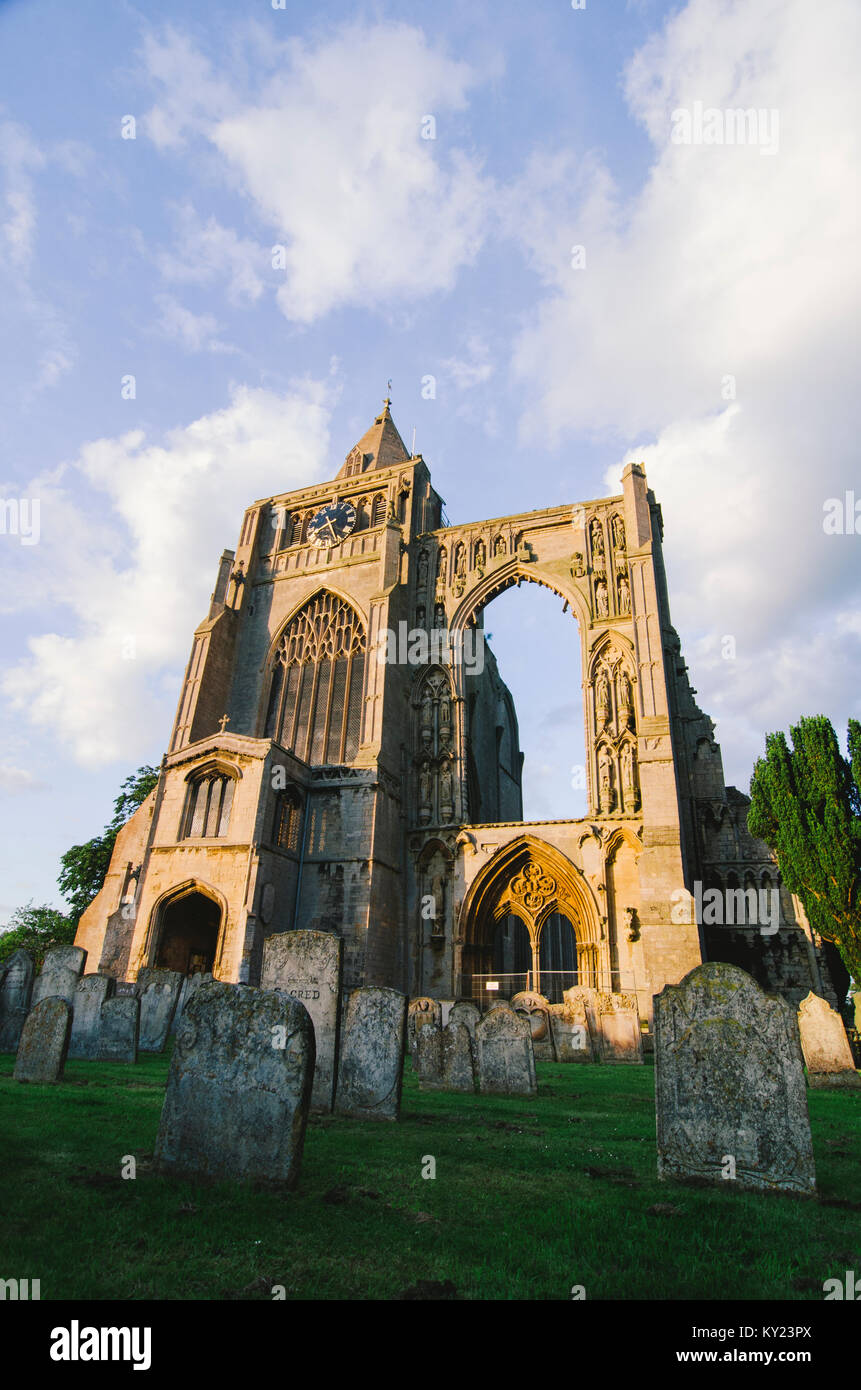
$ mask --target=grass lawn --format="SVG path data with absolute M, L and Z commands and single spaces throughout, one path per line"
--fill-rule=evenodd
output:
M 572 1285 L 583 1285 L 588 1299 L 823 1299 L 823 1280 L 861 1268 L 861 1095 L 814 1091 L 809 1096 L 819 1188 L 819 1199 L 744 1193 L 732 1187 L 659 1183 L 655 1175 L 654 1068 L 538 1064 L 539 1094 L 534 1100 L 421 1093 L 407 1062 L 401 1121 L 395 1124 L 314 1117 L 308 1125 L 300 1185 L 296 1191 L 162 1178 L 150 1169 L 169 1059 L 148 1056 L 137 1067 L 70 1061 L 60 1087 L 24 1086 L 11 1080 L 14 1056 L 0 1055 L 0 1277 L 40 1278 L 42 1299 L 269 1299 L 273 1285 L 284 1285 L 287 1298 L 350 1299 L 446 1296 L 468 1299 L 569 1299 Z M 131 1153 L 137 1160 L 136 1180 L 121 1179 L 122 1159 Z M 421 1178 L 425 1155 L 436 1159 L 436 1179 Z

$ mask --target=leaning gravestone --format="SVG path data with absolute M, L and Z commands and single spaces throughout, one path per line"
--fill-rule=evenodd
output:
M 139 999 L 131 994 L 106 999 L 101 1009 L 99 1048 L 99 1060 L 124 1063 L 137 1063 L 140 1005 Z
M 161 1053 L 166 1044 L 183 980 L 181 972 L 158 968 L 147 967 L 139 971 L 137 983 L 140 989 L 140 1018 L 139 1051 Z
M 599 1044 L 601 1061 L 607 1063 L 643 1063 L 642 1035 L 640 1026 L 638 1002 L 635 994 L 599 992 L 597 1002 L 597 1016 L 599 1028 Z
M 113 996 L 115 982 L 111 977 L 97 973 L 85 976 L 78 981 L 73 1001 L 73 1013 L 68 1055 L 70 1059 L 95 1059 L 99 1056 L 102 1004 Z
M 83 970 L 87 955 L 84 949 L 70 945 L 51 948 L 45 954 L 42 969 L 34 984 L 31 1002 L 31 1007 L 47 997 L 57 997 L 65 999 L 68 1004 L 73 1004 L 76 989 Z
M 292 930 L 270 936 L 264 943 L 261 985 L 263 989 L 280 989 L 302 1001 L 311 1017 L 315 1034 L 316 1058 L 311 1109 L 320 1113 L 331 1112 L 334 1099 L 340 1020 L 340 985 L 344 939 L 330 932 Z
M 0 987 L 0 1051 L 17 1051 L 22 1029 L 29 1011 L 35 968 L 32 956 L 26 950 L 17 950 L 6 960 L 7 969 Z
M 517 994 L 511 999 L 511 1007 L 529 1023 L 531 1029 L 535 1061 L 556 1061 L 556 1056 L 550 1024 L 549 1001 L 542 995 L 534 991 L 525 991 Z
M 391 988 L 362 987 L 353 991 L 348 998 L 342 1035 L 335 1108 L 337 1113 L 363 1119 L 396 1119 L 399 1114 L 405 1046 L 407 997 Z
M 304 1004 L 286 993 L 212 981 L 201 986 L 189 1001 L 176 1036 L 155 1151 L 155 1164 L 161 1171 L 194 1174 L 212 1178 L 259 1179 L 284 1183 L 291 1189 L 298 1180 L 313 1079 L 315 1051 L 313 1024 Z
M 815 1088 L 828 1086 L 857 1087 L 861 1084 L 842 1019 L 825 1000 L 811 991 L 801 1003 L 797 1012 L 802 1050 L 810 1086 Z
M 568 1063 L 594 1062 L 594 1056 L 585 1005 L 581 1000 L 551 1007 L 550 1016 L 550 1025 L 558 1061 Z
M 441 1042 L 442 1076 L 440 1089 L 451 1091 L 471 1093 L 475 1091 L 475 1069 L 473 1040 L 466 1025 L 450 1017 L 448 1024 L 442 1029 Z
M 178 1028 L 184 1008 L 189 999 L 203 983 L 212 981 L 213 977 L 212 972 L 198 972 L 192 975 L 184 977 L 181 987 L 175 1011 L 170 1026 L 170 1033 L 174 1034 Z
M 668 986 L 654 998 L 658 1172 L 660 1178 L 704 1178 L 716 1181 L 734 1180 L 740 1187 L 813 1193 L 815 1175 L 798 1027 L 794 1009 L 780 996 L 765 993 L 752 978 L 736 966 L 710 962 L 693 969 L 678 986 Z
M 478 1080 L 480 1090 L 487 1093 L 536 1095 L 537 1087 L 531 1028 L 526 1020 L 506 1005 L 496 1005 L 485 1014 L 477 1025 L 475 1039 Z
M 49 1084 L 57 1083 L 62 1077 L 67 1053 L 72 1011 L 64 999 L 51 996 L 38 1003 L 30 1012 L 23 1028 L 18 1048 L 13 1076 L 16 1081 Z

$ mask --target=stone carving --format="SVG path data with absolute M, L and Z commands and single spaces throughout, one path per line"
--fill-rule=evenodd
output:
M 143 1052 L 160 1052 L 164 1050 L 183 980 L 181 972 L 146 966 L 138 972 L 137 982 L 139 987 L 140 1015 L 139 1049 Z
M 313 1079 L 315 1053 L 313 1024 L 303 1003 L 288 994 L 211 981 L 199 988 L 189 1001 L 177 1034 L 155 1151 L 156 1167 L 163 1171 L 196 1174 L 213 1178 L 261 1179 L 294 1187 L 298 1180 Z
M 620 516 L 614 514 L 611 524 L 614 547 L 618 550 L 625 550 L 625 531 L 624 524 Z
M 85 976 L 77 983 L 73 1003 L 73 1012 L 68 1054 L 71 1059 L 95 1059 L 99 1056 L 102 1006 L 114 993 L 115 983 L 111 977 L 97 973 Z
M 22 1029 L 13 1075 L 16 1081 L 46 1084 L 56 1084 L 62 1077 L 67 1053 L 72 1011 L 66 1000 L 57 996 L 47 996 L 32 1008 Z
M 494 542 L 494 558 L 506 555 L 506 543 L 504 537 L 498 534 Z
M 598 580 L 595 586 L 596 613 L 599 618 L 606 618 L 609 612 L 608 603 L 607 586 L 605 580 Z
M 622 571 L 619 576 L 618 587 L 618 607 L 620 613 L 625 614 L 630 613 L 630 585 L 626 574 Z
M 602 745 L 599 751 L 598 758 L 599 788 L 599 802 L 601 811 L 607 813 L 613 810 L 615 802 L 614 771 L 611 756 L 606 746 Z
M 585 572 L 585 566 L 582 552 L 575 552 L 573 556 L 573 562 L 571 567 L 573 577 L 580 578 L 584 576 Z
M 423 1028 L 438 1029 L 442 1027 L 442 1012 L 440 1003 L 433 998 L 423 996 L 412 999 L 408 1005 L 407 1023 L 407 1040 L 414 1066 L 415 1064 L 415 1043 L 418 1032 Z
M 419 822 L 425 824 L 430 821 L 431 813 L 432 782 L 429 762 L 423 761 L 419 776 Z
M 624 671 L 620 671 L 618 678 L 618 703 L 619 717 L 622 727 L 634 729 L 635 723 L 632 686 L 629 678 Z
M 798 1011 L 798 1020 L 803 1057 L 807 1072 L 808 1084 L 812 1087 L 836 1086 L 853 1088 L 861 1086 L 844 1025 L 840 1016 L 825 1000 L 811 991 L 801 1002 Z
M 525 991 L 517 994 L 510 1001 L 512 1009 L 518 1014 L 526 1019 L 530 1026 L 532 1038 L 534 1056 L 536 1061 L 556 1061 L 556 1055 L 550 1024 L 549 1001 L 542 995 L 532 991 Z
M 106 999 L 101 1008 L 99 1051 L 99 1060 L 123 1063 L 136 1063 L 138 1046 L 140 1005 L 139 999 L 133 995 L 124 995 Z
M 605 546 L 604 542 L 603 529 L 599 520 L 595 518 L 590 525 L 591 552 L 593 565 L 596 570 L 602 570 L 604 566 Z
M 596 729 L 598 733 L 602 732 L 610 722 L 610 689 L 608 676 L 605 670 L 600 669 L 595 688 L 596 720 Z
M 475 1039 L 477 1070 L 480 1090 L 485 1093 L 533 1095 L 537 1094 L 537 1087 L 531 1029 L 529 1023 L 509 1007 L 496 1005 L 483 1016 L 476 1028 Z
M 428 557 L 427 552 L 423 550 L 419 555 L 417 579 L 417 588 L 418 592 L 422 592 L 426 589 L 428 574 Z
M 29 952 L 18 949 L 6 961 L 7 968 L 0 985 L 0 1051 L 7 1052 L 16 1051 L 20 1040 L 21 1031 L 29 1011 L 35 971 L 34 961 Z
M 339 1037 L 340 1009 L 340 984 L 344 941 L 333 933 L 313 931 L 288 931 L 271 936 L 264 942 L 261 987 L 265 990 L 281 990 L 300 1000 L 311 1016 L 315 1037 L 315 1067 L 311 1103 L 312 1111 L 329 1114 L 333 1109 Z
M 509 886 L 509 892 L 513 901 L 525 909 L 527 914 L 532 917 L 539 913 L 557 893 L 557 882 L 537 861 L 530 860 L 512 880 Z
M 452 820 L 454 811 L 453 800 L 453 789 L 452 772 L 450 764 L 446 759 L 442 765 L 439 776 L 440 794 L 440 817 L 443 822 L 448 822 Z
M 403 1070 L 407 997 L 394 989 L 367 986 L 354 990 L 348 998 L 343 1027 L 336 1096 L 336 1112 L 357 1118 L 395 1120 L 399 1113 Z
M 625 807 L 630 810 L 637 810 L 639 803 L 639 796 L 636 784 L 635 755 L 634 750 L 630 742 L 625 742 L 622 746 L 620 757 Z
M 56 997 L 63 998 L 71 1005 L 74 999 L 75 991 L 85 963 L 87 954 L 84 949 L 73 946 L 53 947 L 46 952 L 41 972 L 34 983 L 31 1001 L 31 1007 L 47 997 Z
M 655 1036 L 658 1173 L 660 1177 L 701 1177 L 728 1185 L 729 1158 L 737 1186 L 811 1193 L 815 1190 L 815 1174 L 798 1028 L 794 1010 L 783 998 L 765 993 L 751 977 L 733 965 L 711 963 L 694 968 L 678 986 L 667 986 L 655 999 Z

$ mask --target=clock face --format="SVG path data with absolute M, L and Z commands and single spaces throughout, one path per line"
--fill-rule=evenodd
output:
M 308 528 L 308 537 L 312 544 L 320 548 L 336 544 L 350 534 L 355 525 L 356 515 L 354 507 L 347 501 L 338 501 L 323 507 L 312 519 Z

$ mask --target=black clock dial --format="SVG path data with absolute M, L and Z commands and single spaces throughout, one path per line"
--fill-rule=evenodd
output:
M 338 501 L 323 507 L 312 519 L 308 528 L 309 541 L 319 547 L 336 544 L 350 534 L 355 525 L 356 515 L 354 507 L 347 501 Z

